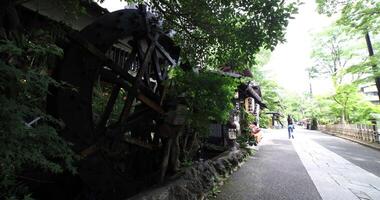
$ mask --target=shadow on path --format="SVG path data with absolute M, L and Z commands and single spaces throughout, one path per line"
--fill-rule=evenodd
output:
M 232 176 L 221 188 L 221 192 L 216 199 L 221 200 L 251 200 L 255 199 L 272 200 L 316 200 L 321 199 L 319 194 L 307 172 L 294 149 L 290 140 L 283 139 L 282 133 L 269 131 L 265 134 L 263 143 L 255 156 L 249 160 L 236 172 Z

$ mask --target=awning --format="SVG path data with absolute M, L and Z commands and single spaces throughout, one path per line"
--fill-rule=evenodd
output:
M 266 106 L 261 97 L 258 93 L 258 92 L 255 91 L 253 87 L 247 84 L 241 84 L 239 87 L 240 90 L 243 91 L 246 96 L 251 97 L 255 99 L 255 103 L 256 101 L 261 107 L 266 108 Z

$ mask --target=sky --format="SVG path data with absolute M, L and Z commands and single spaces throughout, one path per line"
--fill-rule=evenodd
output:
M 312 49 L 312 34 L 319 32 L 325 27 L 332 23 L 333 19 L 327 17 L 323 15 L 319 15 L 316 10 L 316 5 L 315 0 L 304 0 L 305 3 L 299 7 L 299 13 L 295 15 L 295 19 L 290 20 L 289 24 L 286 31 L 286 42 L 278 45 L 272 53 L 271 58 L 267 65 L 263 68 L 267 71 L 267 78 L 271 79 L 279 83 L 279 85 L 288 91 L 295 93 L 301 94 L 309 91 L 309 85 L 310 81 L 306 73 L 306 68 L 312 65 L 312 62 L 310 57 Z M 312 86 L 313 94 L 320 95 L 326 94 L 332 91 L 332 85 L 330 80 L 311 80 Z M 127 3 L 116 0 L 108 0 L 100 5 L 111 11 L 119 10 L 125 7 Z
M 122 3 L 120 0 L 107 0 L 100 4 L 100 6 L 101 6 L 108 9 L 110 12 L 122 9 L 129 4 L 127 4 L 127 3 L 123 1 Z
M 316 10 L 316 4 L 314 0 L 305 0 L 305 3 L 299 7 L 299 13 L 295 15 L 295 19 L 290 20 L 286 33 L 286 42 L 278 45 L 272 53 L 270 60 L 263 68 L 268 72 L 267 77 L 276 81 L 286 90 L 295 93 L 301 94 L 309 91 L 310 80 L 305 69 L 312 65 L 311 55 L 312 47 L 312 35 L 320 31 L 332 23 L 334 20 L 323 15 L 319 15 Z M 330 80 L 326 79 L 324 80 L 312 80 L 312 86 L 313 94 L 320 95 L 326 94 L 332 91 L 332 85 Z

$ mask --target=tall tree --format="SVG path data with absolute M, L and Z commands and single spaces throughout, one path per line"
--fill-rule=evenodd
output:
M 353 43 L 351 42 L 355 36 L 351 35 L 345 33 L 345 27 L 334 24 L 316 36 L 313 45 L 312 57 L 313 61 L 313 65 L 309 68 L 307 70 L 309 74 L 310 78 L 323 77 L 328 77 L 333 79 L 334 86 L 341 84 L 343 80 L 348 78 L 346 73 L 349 66 L 360 63 L 365 60 L 365 56 L 363 56 L 364 43 L 360 40 L 356 40 L 357 42 Z M 355 81 L 361 77 L 364 73 L 357 73 L 355 75 L 350 73 L 351 77 L 350 82 Z
M 375 34 L 379 33 L 380 23 L 380 2 L 376 0 L 316 0 L 318 7 L 318 11 L 325 14 L 330 15 L 337 13 L 341 13 L 341 17 L 338 21 L 338 23 L 345 26 L 349 28 L 350 31 L 360 34 L 364 36 L 366 40 L 370 58 L 374 55 L 369 33 Z M 379 99 L 380 99 L 380 77 L 378 74 L 378 68 L 376 65 L 372 65 L 372 69 L 374 76 L 375 82 L 377 87 Z
M 346 67 L 346 66 L 355 55 L 346 48 L 349 44 L 349 37 L 342 33 L 342 27 L 338 26 L 332 26 L 327 29 L 315 37 L 314 42 L 312 54 L 313 62 L 312 68 L 308 69 L 311 77 L 328 77 L 333 79 L 334 85 L 340 84 L 342 80 L 342 76 L 338 76 L 338 72 Z

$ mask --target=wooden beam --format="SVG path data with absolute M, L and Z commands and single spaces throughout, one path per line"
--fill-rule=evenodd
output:
M 137 96 L 137 98 L 157 112 L 161 114 L 164 114 L 165 112 L 163 108 L 157 103 L 154 101 L 150 99 L 144 95 L 140 93 Z
M 118 74 L 132 84 L 135 80 L 135 78 L 126 71 L 122 70 L 124 69 L 115 63 L 110 59 L 100 50 L 94 45 L 85 39 L 78 33 L 73 33 L 69 35 L 69 37 L 72 41 L 76 42 L 82 47 L 90 53 L 97 57 L 100 61 L 102 61 L 104 65 L 107 65 L 110 69 Z
M 156 150 L 160 148 L 160 146 L 159 145 L 155 145 L 149 144 L 140 140 L 138 140 L 138 139 L 127 136 L 125 136 L 124 139 L 124 141 L 130 144 L 131 144 L 145 148 L 151 150 Z

